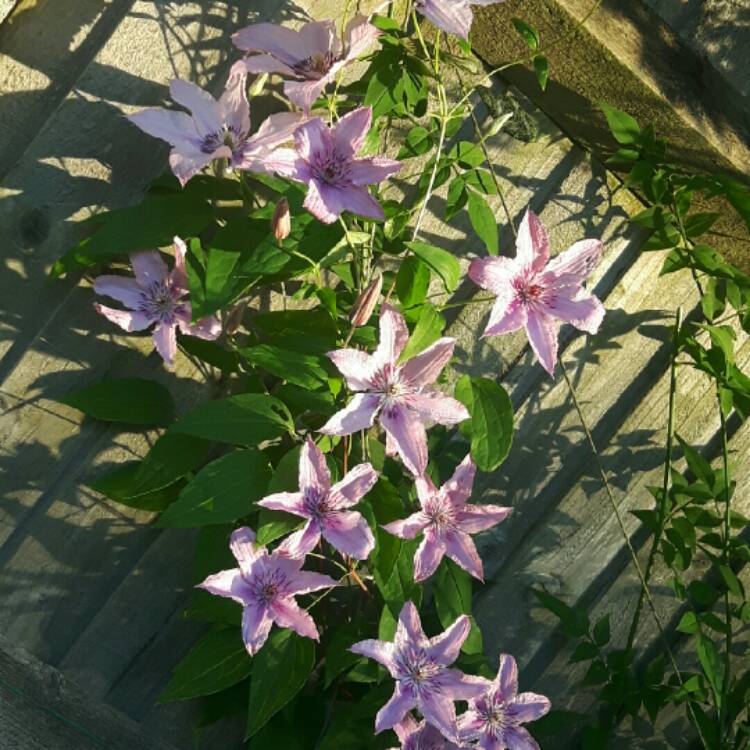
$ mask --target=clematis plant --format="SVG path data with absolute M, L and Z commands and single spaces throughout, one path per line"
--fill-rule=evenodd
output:
M 190 110 L 191 114 L 162 108 L 152 108 L 132 114 L 127 118 L 146 133 L 169 143 L 172 147 L 169 160 L 173 172 L 183 185 L 206 166 L 219 159 L 225 159 L 229 167 L 260 172 L 266 171 L 265 159 L 273 149 L 291 138 L 294 131 L 305 119 L 301 113 L 280 113 L 269 116 L 254 135 L 250 135 L 250 111 L 246 91 L 246 69 L 235 64 L 223 93 L 218 101 L 213 96 L 190 81 L 175 79 L 170 83 L 170 94 L 174 102 Z
M 422 509 L 403 520 L 391 522 L 384 526 L 386 531 L 404 539 L 412 539 L 423 532 L 423 539 L 414 557 L 414 579 L 422 582 L 434 573 L 445 554 L 475 578 L 483 581 L 483 569 L 482 562 L 470 535 L 486 530 L 504 520 L 511 513 L 512 508 L 486 504 L 478 505 L 468 504 L 477 467 L 468 454 L 455 471 L 451 479 L 438 490 L 428 476 L 417 477 L 415 484 Z
M 333 223 L 345 210 L 360 216 L 376 219 L 384 219 L 383 209 L 368 191 L 367 185 L 381 182 L 401 168 L 400 162 L 382 157 L 354 157 L 363 144 L 371 125 L 372 111 L 369 106 L 351 111 L 330 128 L 319 118 L 312 119 L 299 126 L 294 135 L 295 149 L 277 149 L 266 159 L 266 166 L 280 175 L 308 185 L 304 205 L 314 216 L 325 223 Z
M 537 358 L 548 373 L 553 376 L 558 350 L 558 335 L 561 322 L 567 322 L 582 330 L 592 334 L 598 331 L 605 314 L 604 307 L 598 299 L 583 288 L 583 283 L 601 259 L 602 243 L 598 240 L 581 240 L 551 260 L 548 236 L 539 218 L 529 208 L 525 215 L 518 233 L 515 258 L 491 257 L 476 259 L 470 264 L 469 275 L 475 283 L 498 295 L 483 335 L 488 336 L 500 335 L 524 328 Z
M 291 102 L 308 112 L 328 84 L 335 80 L 340 71 L 367 51 L 377 39 L 381 32 L 365 16 L 357 15 L 346 26 L 343 40 L 338 39 L 334 20 L 308 22 L 297 30 L 269 23 L 253 24 L 235 33 L 232 38 L 236 47 L 249 53 L 241 62 L 250 73 L 277 73 L 292 79 L 285 82 L 284 92 Z
M 295 596 L 337 586 L 336 581 L 327 575 L 301 569 L 302 560 L 289 557 L 278 551 L 268 553 L 265 547 L 255 547 L 255 531 L 244 526 L 231 533 L 230 548 L 239 566 L 209 576 L 197 586 L 215 595 L 232 599 L 243 607 L 242 622 L 242 636 L 248 653 L 253 656 L 264 644 L 274 623 L 283 628 L 289 628 L 301 636 L 318 640 L 319 634 L 312 617 L 296 603 Z
M 407 714 L 402 721 L 393 728 L 401 743 L 400 750 L 460 750 L 459 746 L 444 737 L 438 729 L 425 721 L 417 722 L 411 714 Z M 390 750 L 399 750 L 399 748 L 393 748 Z
M 367 640 L 356 643 L 351 648 L 352 652 L 372 658 L 384 666 L 396 682 L 394 693 L 386 705 L 377 714 L 375 724 L 376 733 L 395 726 L 414 708 L 418 709 L 425 719 L 450 741 L 459 742 L 454 701 L 480 697 L 487 689 L 488 683 L 483 678 L 468 676 L 456 669 L 449 668 L 459 655 L 460 649 L 469 634 L 471 624 L 468 617 L 462 615 L 451 626 L 438 636 L 428 639 L 423 631 L 418 611 L 413 602 L 407 601 L 401 610 L 394 641 Z
M 98 294 L 108 296 L 124 304 L 129 309 L 125 311 L 98 303 L 94 304 L 95 310 L 127 332 L 140 331 L 154 325 L 152 337 L 156 349 L 167 365 L 172 366 L 177 349 L 176 329 L 180 329 L 184 334 L 210 340 L 216 339 L 221 334 L 221 324 L 215 316 L 209 316 L 195 323 L 191 323 L 191 305 L 186 299 L 188 292 L 188 281 L 185 265 L 186 245 L 179 237 L 174 237 L 174 269 L 170 272 L 160 253 L 156 250 L 131 253 L 130 258 L 134 273 L 134 278 L 112 275 L 98 276 L 94 282 L 94 291 Z
M 331 487 L 330 474 L 323 453 L 308 436 L 301 450 L 299 468 L 299 492 L 293 493 L 286 492 L 273 494 L 258 502 L 259 506 L 272 510 L 282 511 L 307 519 L 304 528 L 286 538 L 282 550 L 293 557 L 303 557 L 315 548 L 321 536 L 342 554 L 361 560 L 366 560 L 376 543 L 367 522 L 360 513 L 346 509 L 355 506 L 377 481 L 377 474 L 369 463 L 360 464 L 346 474 L 341 481 Z
M 380 318 L 380 342 L 375 352 L 370 355 L 355 349 L 343 349 L 327 353 L 329 357 L 344 376 L 348 386 L 355 395 L 346 407 L 332 416 L 320 430 L 324 434 L 344 436 L 371 427 L 377 416 L 387 435 L 386 452 L 392 455 L 398 453 L 407 468 L 416 476 L 421 476 L 426 469 L 428 457 L 425 423 L 456 424 L 468 418 L 469 414 L 463 404 L 433 388 L 432 385 L 452 355 L 455 339 L 448 337 L 441 338 L 419 354 L 403 363 L 399 363 L 399 358 L 407 342 L 408 330 L 404 317 L 388 304 L 382 304 Z
M 507 654 L 501 654 L 499 662 L 499 668 L 496 676 L 487 692 L 479 698 L 471 699 L 467 711 L 459 718 L 460 739 L 465 742 L 476 742 L 476 747 L 486 750 L 539 750 L 539 745 L 522 725 L 540 718 L 550 710 L 550 701 L 544 696 L 530 692 L 518 693 L 518 673 L 515 659 Z
M 488 6 L 504 0 L 415 0 L 415 7 L 417 11 L 442 31 L 458 36 L 465 40 L 468 40 L 473 18 L 472 5 Z

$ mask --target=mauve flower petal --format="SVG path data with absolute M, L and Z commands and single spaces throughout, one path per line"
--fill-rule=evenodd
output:
M 301 492 L 278 492 L 265 497 L 256 504 L 267 509 L 292 513 L 296 515 L 308 518 L 309 514 L 305 508 L 303 500 L 303 496 Z
M 375 733 L 377 734 L 384 730 L 391 728 L 401 721 L 406 713 L 416 706 L 417 702 L 413 693 L 409 690 L 405 688 L 399 683 L 397 683 L 393 695 L 389 700 L 379 711 L 376 716 L 375 725 Z
M 391 436 L 397 448 L 399 455 L 406 466 L 416 477 L 424 474 L 428 460 L 427 440 L 425 428 L 417 413 L 398 403 L 383 408 L 380 415 L 380 422 L 383 427 Z
M 240 61 L 245 67 L 248 73 L 256 74 L 269 73 L 278 73 L 282 75 L 294 77 L 296 75 L 293 69 L 288 65 L 269 54 L 261 54 L 257 55 L 252 55 Z
M 301 609 L 291 597 L 276 598 L 269 606 L 269 613 L 278 626 L 284 628 L 289 628 L 301 636 L 310 638 L 314 640 L 319 640 L 319 634 L 313 619 L 305 610 Z
M 553 303 L 543 303 L 543 308 L 551 315 L 568 323 L 581 330 L 594 334 L 598 331 L 605 315 L 605 309 L 601 302 L 594 296 L 580 289 L 573 298 L 568 297 L 561 291 L 557 294 Z
M 551 704 L 548 698 L 544 696 L 530 692 L 525 692 L 518 695 L 515 699 L 512 704 L 506 707 L 506 715 L 518 724 L 525 723 L 538 719 L 547 713 L 551 709 Z
M 215 316 L 209 316 L 194 323 L 189 322 L 189 312 L 186 320 L 178 319 L 179 328 L 185 335 L 192 336 L 206 340 L 215 340 L 220 336 L 222 329 L 219 319 Z
M 152 336 L 155 348 L 167 365 L 172 366 L 177 351 L 176 330 L 176 325 L 161 322 L 157 324 L 153 331 Z
M 354 110 L 343 116 L 331 129 L 332 141 L 337 153 L 351 157 L 360 150 L 371 127 L 372 115 L 372 107 L 366 106 Z
M 402 607 L 399 615 L 394 642 L 396 649 L 402 648 L 410 644 L 419 647 L 427 647 L 428 641 L 422 627 L 418 609 L 412 601 L 407 600 Z
M 299 156 L 308 161 L 317 154 L 321 154 L 330 153 L 332 146 L 332 137 L 329 129 L 320 117 L 315 117 L 304 122 L 295 130 L 294 135 L 295 148 Z
M 315 21 L 307 23 L 299 30 L 299 37 L 304 49 L 303 57 L 308 57 L 318 53 L 333 52 L 337 57 L 341 50 L 341 45 L 337 38 L 336 27 L 334 21 L 330 19 L 320 21 Z
M 456 468 L 452 476 L 443 486 L 443 490 L 450 498 L 451 503 L 456 507 L 462 507 L 471 495 L 476 472 L 476 467 L 469 452 Z
M 305 112 L 309 112 L 329 82 L 329 76 L 325 76 L 317 79 L 297 81 L 285 81 L 284 86 L 284 93 L 291 103 L 299 107 Z
M 300 158 L 295 150 L 286 148 L 281 148 L 273 151 L 261 159 L 265 168 L 269 171 L 274 172 L 282 176 L 301 182 L 306 182 L 310 179 L 309 164 Z M 253 166 L 254 162 L 258 157 L 253 154 L 243 158 L 240 168 L 247 169 Z
M 120 310 L 99 304 L 95 302 L 94 307 L 97 312 L 107 318 L 110 322 L 114 323 L 127 332 L 139 331 L 148 328 L 154 321 L 143 313 Z
M 403 539 L 413 539 L 425 529 L 429 525 L 430 520 L 422 511 L 414 513 L 405 519 L 391 522 L 382 526 L 387 532 Z
M 130 115 L 126 118 L 147 134 L 165 141 L 175 147 L 191 147 L 200 136 L 193 120 L 188 113 L 160 108 L 150 108 Z
M 409 338 L 409 332 L 404 317 L 389 304 L 383 302 L 381 306 L 379 322 L 379 344 L 373 355 L 375 366 L 379 368 L 387 364 L 395 364 Z
M 353 391 L 365 391 L 372 387 L 371 377 L 372 369 L 371 355 L 359 350 L 351 349 L 343 349 L 329 352 L 328 356 L 346 380 L 348 388 Z
M 375 639 L 367 639 L 354 644 L 348 649 L 352 652 L 374 660 L 383 665 L 393 676 L 396 669 L 394 658 L 395 649 L 393 643 Z
M 250 25 L 232 34 L 232 43 L 241 50 L 250 51 L 267 52 L 290 66 L 307 56 L 303 51 L 299 33 L 289 28 L 269 23 L 260 23 Z
M 366 393 L 356 393 L 345 408 L 333 415 L 319 431 L 324 434 L 329 434 L 343 436 L 371 427 L 380 404 L 380 397 L 374 394 Z
M 411 714 L 407 714 L 400 722 L 393 727 L 394 732 L 395 732 L 402 744 L 407 740 L 409 736 L 418 730 L 419 725 L 415 718 Z
M 478 580 L 483 581 L 483 566 L 475 545 L 473 541 L 469 535 L 463 531 L 455 529 L 447 533 L 444 537 L 445 550 L 449 557 L 467 572 Z
M 516 262 L 524 267 L 530 267 L 537 272 L 541 271 L 548 262 L 550 250 L 548 236 L 544 227 L 539 218 L 531 209 L 527 209 L 518 231 L 516 243 Z
M 303 492 L 309 488 L 322 495 L 327 494 L 330 489 L 330 473 L 323 453 L 309 436 L 301 448 L 298 478 L 300 491 Z
M 465 406 L 459 401 L 438 391 L 426 391 L 421 393 L 412 394 L 404 397 L 404 402 L 417 413 L 419 419 L 423 422 L 432 422 L 447 425 L 454 425 L 467 419 L 471 416 Z
M 366 187 L 359 187 L 353 186 L 340 191 L 340 200 L 345 210 L 359 216 L 380 220 L 385 218 L 384 212 L 381 206 L 373 196 L 369 192 Z
M 415 553 L 413 564 L 414 564 L 414 579 L 418 582 L 425 580 L 431 576 L 437 569 L 446 551 L 446 548 L 441 537 L 434 533 L 432 529 L 428 528 L 420 545 Z
M 488 529 L 503 521 L 512 512 L 512 508 L 488 504 L 467 504 L 459 515 L 458 526 L 461 530 L 469 534 L 475 534 Z
M 362 186 L 379 183 L 400 170 L 402 165 L 401 162 L 381 157 L 368 157 L 353 160 L 350 167 L 349 178 L 352 184 L 358 186 Z
M 603 245 L 600 240 L 592 239 L 584 239 L 573 244 L 570 248 L 556 256 L 550 261 L 545 270 L 557 276 L 572 276 L 579 284 L 584 282 L 600 261 L 603 251 Z
M 498 671 L 493 683 L 495 685 L 496 691 L 494 698 L 495 702 L 502 702 L 506 703 L 511 701 L 516 697 L 518 689 L 518 675 L 517 664 L 513 656 L 506 654 L 501 654 L 499 658 L 499 664 Z
M 339 508 L 351 507 L 359 503 L 362 497 L 370 491 L 377 481 L 378 475 L 370 463 L 363 463 L 356 466 L 350 471 L 337 483 L 331 489 L 329 497 L 329 503 L 332 507 Z
M 312 178 L 308 184 L 308 191 L 303 206 L 322 222 L 328 224 L 335 222 L 345 208 L 343 200 L 347 191 L 342 189 L 322 183 Z
M 309 118 L 301 112 L 282 112 L 269 115 L 262 123 L 255 134 L 250 137 L 248 141 L 254 149 L 268 149 L 273 148 L 292 139 L 295 131 L 302 124 Z
M 419 694 L 417 704 L 419 710 L 427 721 L 438 729 L 443 736 L 454 742 L 460 742 L 456 721 L 456 716 L 454 702 L 452 698 L 438 691 L 425 690 Z
M 471 741 L 477 739 L 485 725 L 485 721 L 470 707 L 470 710 L 466 712 L 457 718 L 457 724 L 462 742 Z
M 500 335 L 513 332 L 524 327 L 527 321 L 527 308 L 518 296 L 509 297 L 499 296 L 494 304 L 486 327 L 483 336 Z
M 429 640 L 428 654 L 430 658 L 445 666 L 452 664 L 458 657 L 461 647 L 468 636 L 471 628 L 471 620 L 465 615 L 461 615 L 455 620 L 453 624 L 439 635 L 434 637 Z
M 245 137 L 249 132 L 250 128 L 250 112 L 246 89 L 247 67 L 239 60 L 232 67 L 224 91 L 218 101 L 220 114 L 224 123 L 234 129 L 241 137 Z
M 212 95 L 189 80 L 173 79 L 170 84 L 170 95 L 173 101 L 190 110 L 198 130 L 201 135 L 220 132 L 223 124 L 219 105 Z
M 176 235 L 173 239 L 174 261 L 174 267 L 170 275 L 173 285 L 183 290 L 188 291 L 189 287 L 189 280 L 185 265 L 185 259 L 187 252 L 187 247 L 184 241 Z
M 518 276 L 521 270 L 515 260 L 506 257 L 490 256 L 491 257 L 476 258 L 471 261 L 468 272 L 469 277 L 479 286 L 500 295 L 505 295 L 510 290 L 513 279 Z
M 423 508 L 425 508 L 427 504 L 434 496 L 438 491 L 429 475 L 425 475 L 416 477 L 415 484 L 417 495 Z
M 313 550 L 320 540 L 320 526 L 318 522 L 310 519 L 301 529 L 292 533 L 284 539 L 282 543 L 276 548 L 276 553 L 295 559 L 302 559 Z
M 470 675 L 466 675 L 458 669 L 448 669 L 443 674 L 441 682 L 444 686 L 445 692 L 455 700 L 475 700 L 480 698 L 492 689 L 492 683 L 488 680 L 482 677 Z
M 323 536 L 335 549 L 344 554 L 359 560 L 366 560 L 375 545 L 374 537 L 368 523 L 360 513 L 349 511 L 337 511 L 327 515 L 324 521 L 321 532 Z
M 419 13 L 425 16 L 433 25 L 449 34 L 453 34 L 467 40 L 471 26 L 473 14 L 468 3 L 457 0 L 420 0 L 416 7 Z
M 437 378 L 452 356 L 455 345 L 455 339 L 451 337 L 444 337 L 439 339 L 420 353 L 410 359 L 402 365 L 401 374 L 401 379 L 415 386 L 431 385 Z
M 132 310 L 136 310 L 140 306 L 142 290 L 133 277 L 128 277 L 113 275 L 104 275 L 97 277 L 94 281 L 94 292 L 97 294 L 108 296 L 121 302 Z
M 356 58 L 363 54 L 378 38 L 381 34 L 380 30 L 369 22 L 368 18 L 363 15 L 355 15 L 347 25 L 344 34 L 344 39 L 346 50 L 346 59 L 349 60 Z
M 265 643 L 273 623 L 273 618 L 269 615 L 267 607 L 262 605 L 251 605 L 244 608 L 242 619 L 242 638 L 248 652 L 251 656 L 255 655 Z
M 231 534 L 229 543 L 230 549 L 238 564 L 243 573 L 250 574 L 252 565 L 258 557 L 265 555 L 264 547 L 256 548 L 255 543 L 256 536 L 253 530 L 248 527 L 240 527 Z
M 213 153 L 205 153 L 196 149 L 184 150 L 180 150 L 176 148 L 171 151 L 168 160 L 172 171 L 183 187 L 196 174 L 209 164 L 216 158 L 220 158 L 223 155 L 231 155 L 231 151 L 226 147 L 222 147 Z M 219 150 L 222 154 L 216 154 Z
M 499 746 L 507 748 L 509 750 L 540 750 L 538 743 L 525 728 L 518 726 L 516 727 L 509 727 L 504 730 L 503 737 L 504 744 Z
M 310 593 L 319 590 L 334 587 L 338 585 L 334 579 L 326 575 L 310 571 L 301 570 L 294 575 L 288 590 L 290 594 L 296 595 Z
M 554 319 L 542 312 L 532 309 L 528 313 L 527 321 L 525 327 L 531 346 L 539 361 L 547 372 L 553 377 L 557 357 L 558 345 L 557 337 L 558 327 Z
M 145 289 L 154 283 L 160 284 L 168 277 L 168 268 L 160 252 L 153 250 L 130 253 L 129 257 L 138 284 Z
M 248 588 L 239 568 L 229 570 L 225 570 L 209 576 L 201 583 L 196 586 L 209 592 L 214 595 L 229 598 L 240 604 L 246 605 L 250 600 Z

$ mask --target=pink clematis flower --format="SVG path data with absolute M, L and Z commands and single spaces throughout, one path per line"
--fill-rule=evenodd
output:
M 428 460 L 425 422 L 435 422 L 451 426 L 468 418 L 470 414 L 460 402 L 430 387 L 452 355 L 455 340 L 449 337 L 441 338 L 419 354 L 399 365 L 398 358 L 406 344 L 409 333 L 403 316 L 387 304 L 382 304 L 380 319 L 380 342 L 373 355 L 354 349 L 342 349 L 327 354 L 344 376 L 348 386 L 355 394 L 347 406 L 332 416 L 319 432 L 326 434 L 344 436 L 372 426 L 377 415 L 387 435 L 386 450 L 389 455 L 398 453 L 406 466 L 416 476 L 420 476 L 425 472 Z
M 376 717 L 375 728 L 376 733 L 396 726 L 415 706 L 427 721 L 453 742 L 459 742 L 454 701 L 477 698 L 486 692 L 490 683 L 482 678 L 464 675 L 461 671 L 449 668 L 458 656 L 461 647 L 470 632 L 470 619 L 463 614 L 451 626 L 438 636 L 429 639 L 424 635 L 417 607 L 410 601 L 406 601 L 400 613 L 394 642 L 375 640 L 365 640 L 353 645 L 351 651 L 373 659 L 384 665 L 396 682 L 394 693 L 386 705 L 381 708 Z
M 483 565 L 470 535 L 488 529 L 504 520 L 510 513 L 512 508 L 486 504 L 481 505 L 467 504 L 477 468 L 468 454 L 455 471 L 451 479 L 438 490 L 427 475 L 416 478 L 416 488 L 422 509 L 407 518 L 383 526 L 388 532 L 404 539 L 413 539 L 422 531 L 424 537 L 414 557 L 414 581 L 423 581 L 434 573 L 445 554 L 474 577 L 483 581 Z
M 433 25 L 447 33 L 456 35 L 468 41 L 473 18 L 472 5 L 478 5 L 485 6 L 494 4 L 502 0 L 416 0 L 415 9 L 429 20 Z
M 340 552 L 360 560 L 366 560 L 376 543 L 367 521 L 359 512 L 345 510 L 355 506 L 377 481 L 377 474 L 369 463 L 360 464 L 353 469 L 339 482 L 331 488 L 330 475 L 323 453 L 309 437 L 301 450 L 299 468 L 299 492 L 284 492 L 271 495 L 258 502 L 261 507 L 287 512 L 308 519 L 303 529 L 289 536 L 279 548 L 291 557 L 304 557 L 316 546 L 321 536 Z
M 336 582 L 328 576 L 314 572 L 301 570 L 302 560 L 291 558 L 277 551 L 269 554 L 264 547 L 254 547 L 255 533 L 246 526 L 234 531 L 230 539 L 230 548 L 238 563 L 238 568 L 223 571 L 207 577 L 197 588 L 203 588 L 213 594 L 231 599 L 243 606 L 242 637 L 249 655 L 255 655 L 266 641 L 273 623 L 282 628 L 289 628 L 301 636 L 319 640 L 319 634 L 311 616 L 297 605 L 294 596 L 336 586 Z
M 94 308 L 101 314 L 127 332 L 143 330 L 154 324 L 153 339 L 155 348 L 167 364 L 172 367 L 177 348 L 176 331 L 178 327 L 184 334 L 211 340 L 215 339 L 221 334 L 221 324 L 215 316 L 209 316 L 196 323 L 191 323 L 191 305 L 184 298 L 188 293 L 188 279 L 185 267 L 186 245 L 179 237 L 174 237 L 175 267 L 170 273 L 160 253 L 155 250 L 132 253 L 130 257 L 135 279 L 116 275 L 103 275 L 94 280 L 94 291 L 122 302 L 130 311 L 124 311 L 95 303 Z
M 334 81 L 339 71 L 364 53 L 380 34 L 379 30 L 362 15 L 356 15 L 348 24 L 344 32 L 343 43 L 338 39 L 334 21 L 330 20 L 306 23 L 299 31 L 268 23 L 253 24 L 233 34 L 233 42 L 239 49 L 258 54 L 251 54 L 242 61 L 250 73 L 278 73 L 296 80 L 285 82 L 284 92 L 292 103 L 308 112 L 328 84 Z
M 295 149 L 277 149 L 265 160 L 266 167 L 285 177 L 307 184 L 308 190 L 304 205 L 314 216 L 325 223 L 332 223 L 346 210 L 367 218 L 384 219 L 383 209 L 368 191 L 367 185 L 379 183 L 401 168 L 400 162 L 383 157 L 355 158 L 355 153 L 360 150 L 370 128 L 372 113 L 371 107 L 363 107 L 348 113 L 330 128 L 319 118 L 310 119 L 295 131 Z
M 401 748 L 394 748 L 390 750 L 461 750 L 459 746 L 444 737 L 440 731 L 425 721 L 417 722 L 410 713 L 393 728 L 401 743 Z
M 230 167 L 255 171 L 265 171 L 264 159 L 275 148 L 292 137 L 294 131 L 306 118 L 299 113 L 280 113 L 269 116 L 254 135 L 250 136 L 250 114 L 245 85 L 247 73 L 244 66 L 234 65 L 225 90 L 219 101 L 192 82 L 174 79 L 170 85 L 170 94 L 174 102 L 190 110 L 192 114 L 160 108 L 153 108 L 132 114 L 127 118 L 146 133 L 167 142 L 173 147 L 169 159 L 172 171 L 183 185 L 202 169 L 213 161 L 222 158 L 227 159 Z
M 470 700 L 468 711 L 461 716 L 458 721 L 461 739 L 466 742 L 471 741 L 478 741 L 476 746 L 485 750 L 539 750 L 539 745 L 521 724 L 536 720 L 547 713 L 551 706 L 550 701 L 544 696 L 529 692 L 518 694 L 518 678 L 516 661 L 511 655 L 501 654 L 498 673 L 487 693 L 477 699 Z
M 490 257 L 473 260 L 468 271 L 474 283 L 498 295 L 483 336 L 501 335 L 525 327 L 531 346 L 542 365 L 549 374 L 553 375 L 558 348 L 558 334 L 561 320 L 589 333 L 596 333 L 604 317 L 605 309 L 599 300 L 581 286 L 601 258 L 603 246 L 599 240 L 585 240 L 577 242 L 564 252 L 549 260 L 549 238 L 539 219 L 531 210 L 527 210 L 518 233 L 516 258 Z

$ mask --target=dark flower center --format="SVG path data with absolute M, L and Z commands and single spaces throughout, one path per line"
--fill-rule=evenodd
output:
M 441 497 L 437 497 L 426 505 L 425 513 L 439 532 L 455 527 L 456 518 L 452 506 Z
M 141 292 L 138 310 L 154 320 L 158 320 L 168 324 L 173 324 L 176 315 L 186 312 L 185 304 L 179 301 L 185 292 L 175 288 L 168 280 L 163 282 L 151 282 L 147 290 Z
M 542 285 L 535 283 L 526 283 L 522 281 L 514 284 L 517 293 L 521 301 L 525 304 L 533 303 L 540 300 L 544 295 L 546 290 Z
M 297 75 L 311 79 L 317 79 L 328 73 L 333 66 L 340 58 L 331 51 L 323 53 L 317 53 L 301 60 L 295 63 L 292 68 Z
M 211 154 L 222 145 L 228 146 L 232 150 L 233 154 L 241 149 L 244 144 L 242 135 L 236 127 L 225 125 L 221 131 L 210 133 L 204 136 L 200 145 L 200 150 L 204 153 Z
M 346 156 L 341 155 L 335 150 L 321 154 L 316 154 L 311 162 L 312 171 L 315 177 L 326 184 L 339 187 L 351 184 L 350 179 L 350 159 Z
M 314 487 L 309 487 L 304 490 L 303 497 L 303 501 L 305 509 L 314 519 L 320 522 L 332 511 L 327 493 L 322 493 Z
M 260 602 L 264 604 L 270 604 L 282 593 L 287 581 L 286 575 L 277 570 L 263 572 L 258 575 L 252 577 L 248 583 L 255 598 Z
M 439 676 L 444 667 L 429 658 L 422 648 L 404 650 L 396 655 L 396 662 L 400 681 L 413 691 L 418 692 L 428 687 L 440 691 Z
M 485 724 L 485 731 L 497 737 L 499 737 L 507 727 L 511 724 L 508 720 L 505 708 L 505 703 L 494 703 L 490 700 L 482 700 L 477 702 L 476 706 L 477 712 L 482 720 Z

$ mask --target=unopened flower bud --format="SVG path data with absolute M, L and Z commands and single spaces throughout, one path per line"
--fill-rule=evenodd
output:
M 372 315 L 382 289 L 383 279 L 382 274 L 378 273 L 358 297 L 353 306 L 350 315 L 350 320 L 354 328 L 364 325 Z
M 240 300 L 232 309 L 227 316 L 224 322 L 224 329 L 227 334 L 232 335 L 238 330 L 241 325 L 248 306 L 248 300 Z
M 288 237 L 291 231 L 291 219 L 288 201 L 283 196 L 276 206 L 272 220 L 272 228 L 275 238 L 279 244 Z

